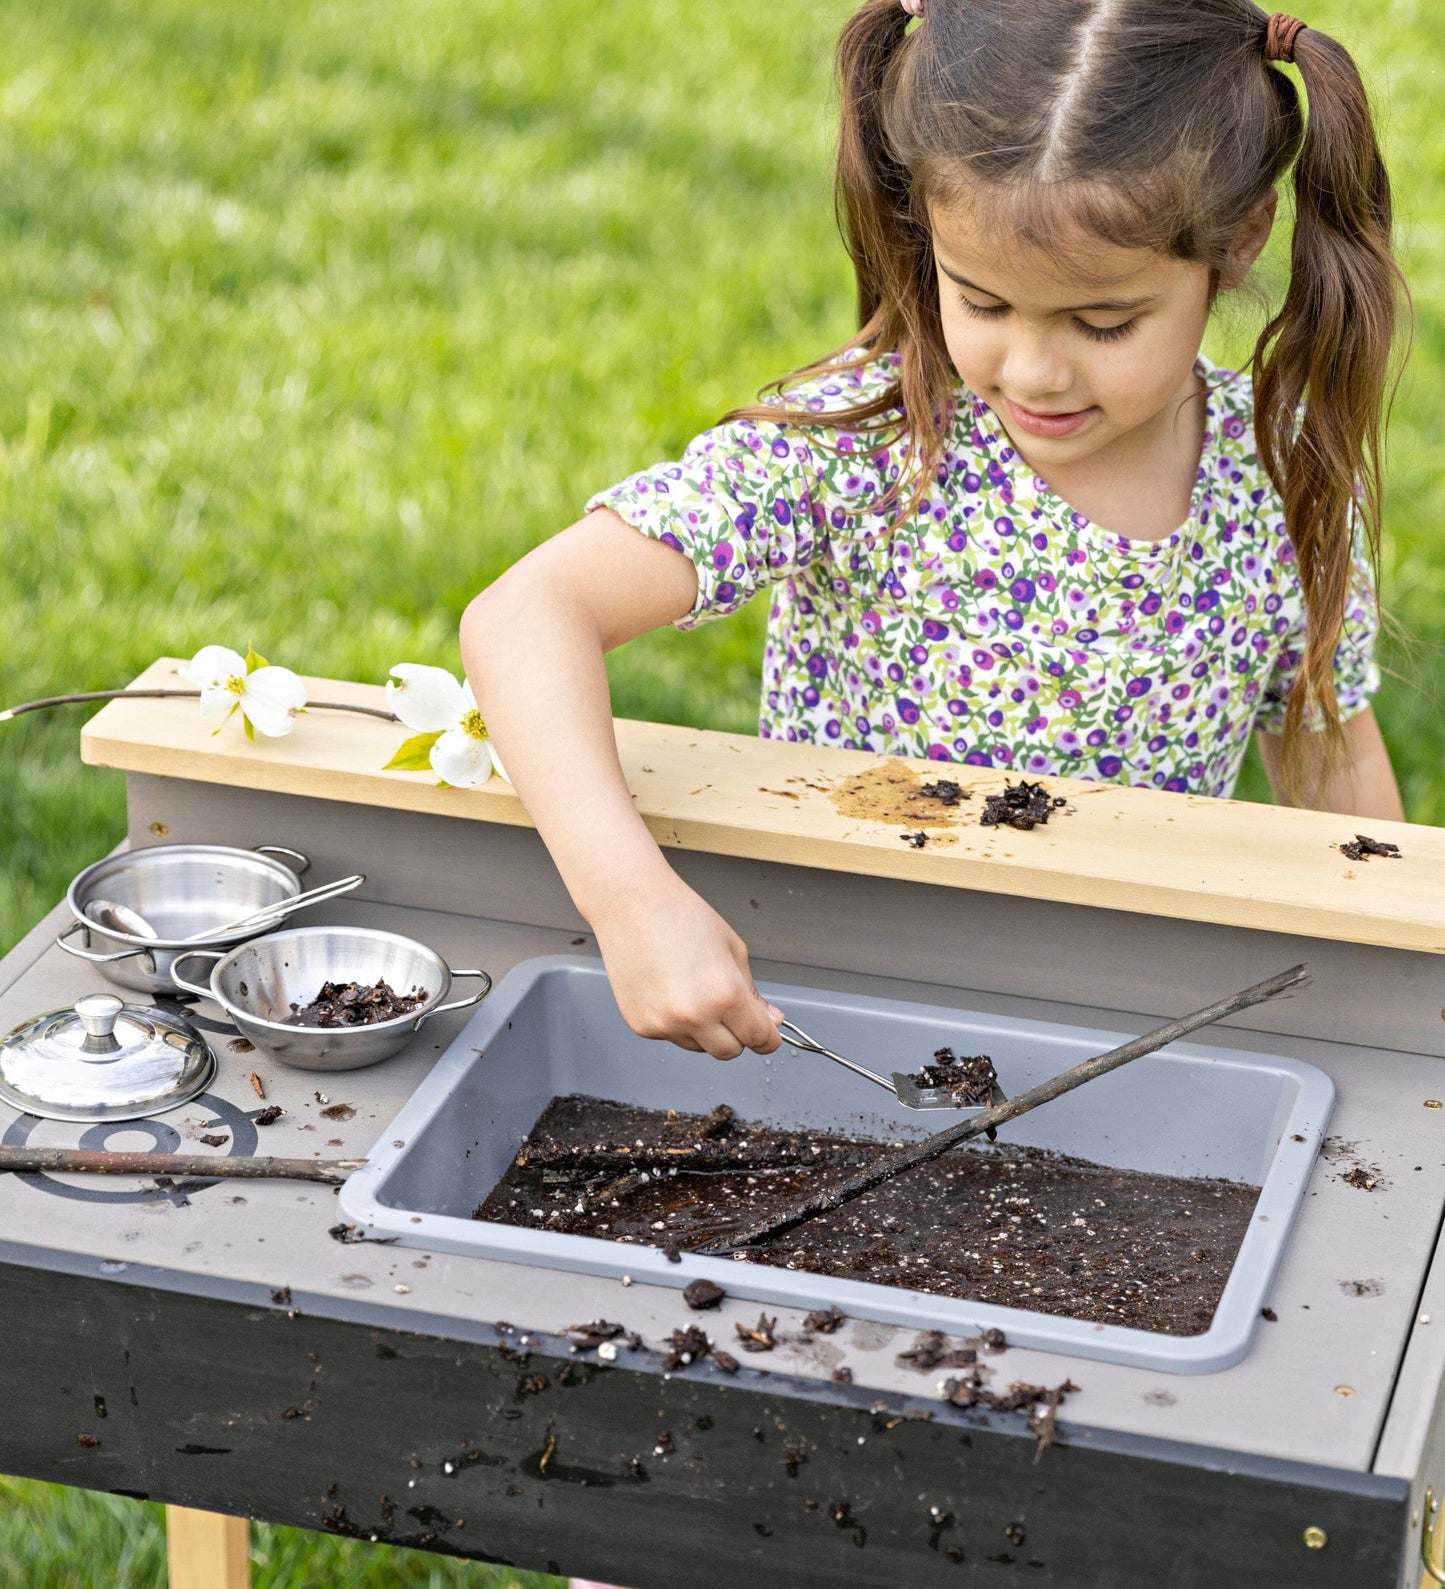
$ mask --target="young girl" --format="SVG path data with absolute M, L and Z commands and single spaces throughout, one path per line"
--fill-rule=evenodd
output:
M 1390 252 L 1390 193 L 1357 68 L 1333 38 L 1241 0 L 866 0 L 847 23 L 837 52 L 843 114 L 836 176 L 840 215 L 857 276 L 859 333 L 846 347 L 693 441 L 680 461 L 655 465 L 594 498 L 584 519 L 531 553 L 473 602 L 462 623 L 463 652 L 483 715 L 578 908 L 593 926 L 622 1012 L 637 1032 L 725 1058 L 778 1047 L 777 1012 L 757 995 L 739 936 L 672 872 L 634 810 L 615 752 L 603 653 L 664 622 L 688 629 L 765 594 L 770 603 L 761 734 L 863 750 L 1229 796 L 1253 728 L 1280 797 L 1365 817 L 1400 818 L 1400 797 L 1373 714 L 1381 431 L 1400 278 Z M 1256 346 L 1251 377 L 1214 369 L 1198 351 L 1216 295 L 1241 283 L 1271 233 L 1278 181 L 1293 167 L 1295 215 L 1288 294 Z M 1308 119 L 1283 63 L 1293 63 L 1308 93 Z M 562 742 L 570 776 L 550 779 Z

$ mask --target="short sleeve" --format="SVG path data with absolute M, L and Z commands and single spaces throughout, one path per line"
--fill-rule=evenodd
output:
M 1341 721 L 1348 720 L 1368 707 L 1380 684 L 1380 671 L 1374 655 L 1379 626 L 1379 611 L 1371 567 L 1357 535 L 1352 563 L 1352 578 L 1334 663 L 1334 684 Z M 1288 701 L 1301 669 L 1306 637 L 1306 622 L 1303 615 L 1284 637 L 1282 649 L 1262 696 L 1255 726 L 1276 735 L 1283 732 Z
M 675 623 L 683 630 L 737 611 L 763 589 L 815 563 L 827 550 L 827 519 L 822 501 L 825 459 L 800 429 L 735 420 L 704 432 L 690 443 L 680 460 L 651 467 L 592 497 L 587 511 L 606 506 L 643 533 L 689 556 L 697 570 L 699 591 L 692 610 Z

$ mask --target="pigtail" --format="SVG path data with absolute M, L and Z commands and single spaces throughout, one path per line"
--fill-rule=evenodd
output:
M 910 17 L 895 0 L 869 0 L 846 23 L 836 53 L 836 81 L 841 104 L 840 132 L 834 183 L 835 215 L 856 274 L 859 335 L 866 340 L 877 321 L 889 318 L 889 307 L 903 303 L 918 255 L 932 252 L 928 228 L 917 223 L 911 174 L 890 148 L 883 111 L 884 90 L 904 40 Z
M 1305 768 L 1302 736 L 1308 728 L 1322 727 L 1324 756 L 1309 763 L 1311 781 L 1342 754 L 1343 738 L 1334 686 L 1334 661 L 1352 581 L 1352 533 L 1357 513 L 1372 563 L 1378 573 L 1382 495 L 1382 433 L 1393 386 L 1390 371 L 1396 316 L 1404 282 L 1391 252 L 1392 197 L 1361 78 L 1348 52 L 1329 35 L 1307 28 L 1298 34 L 1293 54 L 1308 96 L 1308 118 L 1294 170 L 1295 216 L 1289 284 L 1284 304 L 1263 330 L 1255 349 L 1256 434 L 1261 461 L 1282 495 L 1287 531 L 1295 551 L 1308 620 L 1304 658 L 1285 713 L 1284 756 L 1286 783 L 1297 794 Z
M 900 520 L 915 509 L 940 461 L 952 415 L 955 374 L 942 336 L 931 234 L 926 211 L 909 168 L 897 158 L 886 122 L 887 105 L 896 88 L 896 74 L 907 69 L 909 15 L 896 0 L 866 0 L 846 23 L 836 51 L 836 79 L 841 111 L 834 184 L 835 215 L 856 275 L 858 333 L 838 351 L 766 387 L 783 400 L 732 411 L 726 418 L 817 426 L 822 416 L 787 404 L 786 388 L 811 378 L 835 374 L 887 351 L 899 354 L 899 377 L 874 399 L 829 419 L 874 432 L 875 444 L 906 437 L 908 454 L 899 477 L 868 511 L 897 508 Z

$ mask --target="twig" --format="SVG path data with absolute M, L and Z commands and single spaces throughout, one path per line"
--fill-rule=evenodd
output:
M 29 1173 L 41 1172 L 149 1175 L 191 1178 L 293 1179 L 338 1184 L 366 1163 L 366 1159 L 315 1160 L 236 1156 L 172 1154 L 55 1148 L 0 1147 L 0 1172 Z
M 997 1127 L 1147 1053 L 1153 1052 L 1197 1029 L 1300 986 L 1308 979 L 1302 964 L 1200 1010 L 1159 1027 L 1100 1056 L 1096 1056 L 963 1123 L 948 1128 L 902 1150 L 888 1154 L 824 1193 L 815 1195 L 744 1230 L 695 1249 L 702 1254 L 723 1254 L 775 1237 L 870 1190 L 888 1179 L 936 1158 L 959 1143 Z
M 27 713 L 57 706 L 127 698 L 173 698 L 200 699 L 200 690 L 166 689 L 121 689 L 117 690 L 72 693 L 33 700 L 0 712 L 0 723 Z M 304 710 L 335 710 L 371 716 L 392 722 L 400 722 L 396 714 L 384 709 L 354 704 L 315 701 L 306 703 Z

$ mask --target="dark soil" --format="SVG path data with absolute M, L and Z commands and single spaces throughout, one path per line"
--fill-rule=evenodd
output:
M 426 998 L 425 990 L 417 988 L 408 994 L 399 994 L 384 979 L 372 984 L 326 982 L 314 999 L 304 1006 L 292 1003 L 283 1024 L 309 1027 L 332 1028 L 374 1024 L 412 1013 Z
M 1207 1330 L 1258 1197 L 1255 1186 L 1124 1171 L 1025 1146 L 969 1143 L 769 1242 L 753 1261 L 1175 1335 Z M 691 1247 L 720 1238 L 874 1161 L 888 1143 L 774 1130 L 730 1119 L 722 1135 L 705 1137 L 718 1118 L 642 1109 L 576 1095 L 551 1100 L 512 1167 L 473 1214 L 480 1220 L 650 1245 Z M 738 1330 L 743 1349 L 768 1350 L 772 1322 L 760 1317 L 757 1331 Z M 618 1174 L 619 1145 L 627 1147 L 626 1174 Z
M 997 1075 L 990 1056 L 956 1057 L 951 1048 L 943 1047 L 935 1051 L 933 1063 L 921 1068 L 919 1072 L 910 1074 L 909 1079 L 924 1089 L 940 1089 L 950 1093 L 959 1107 L 974 1107 L 990 1104 Z
M 936 800 L 946 807 L 955 807 L 964 799 L 971 798 L 971 792 L 962 788 L 955 780 L 940 779 L 932 783 L 926 783 L 910 798 Z
M 1066 798 L 1051 796 L 1042 784 L 1023 780 L 1016 784 L 1009 782 L 1003 792 L 986 796 L 980 826 L 1006 825 L 1025 831 L 1048 822 L 1053 811 L 1067 805 Z
M 1340 844 L 1339 848 L 1346 857 L 1358 861 L 1371 857 L 1400 858 L 1401 853 L 1397 845 L 1383 841 L 1376 841 L 1364 834 L 1357 834 L 1353 841 Z

